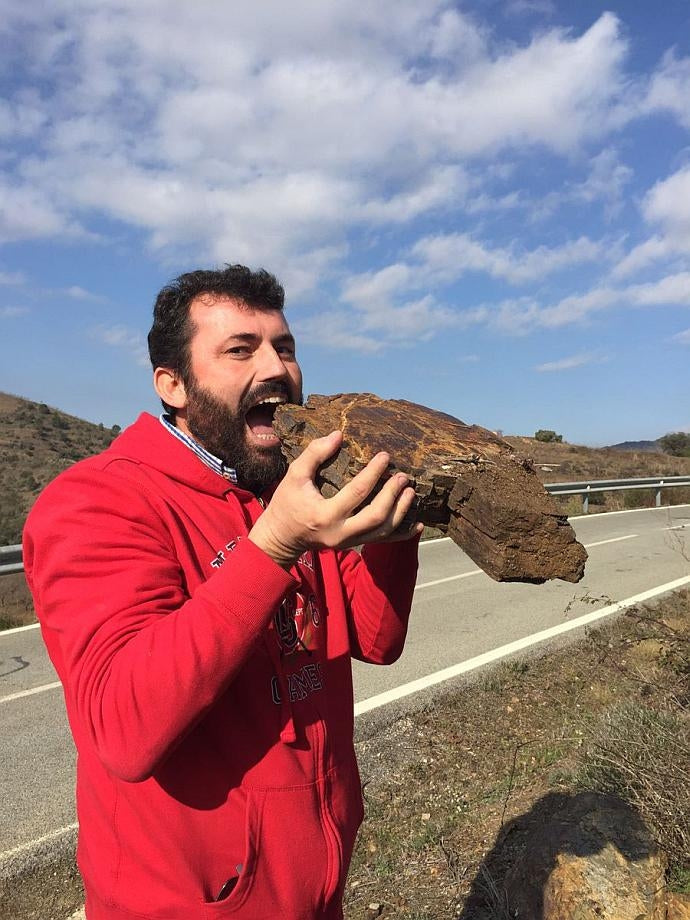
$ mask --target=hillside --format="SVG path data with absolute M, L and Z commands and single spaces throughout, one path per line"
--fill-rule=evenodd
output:
M 88 422 L 50 407 L 15 396 L 0 393 L 0 546 L 20 542 L 24 519 L 40 490 L 61 471 L 76 461 L 99 452 L 109 445 L 119 430 L 118 426 L 108 428 Z M 520 454 L 532 458 L 538 477 L 545 482 L 690 474 L 690 458 L 674 457 L 660 452 L 652 453 L 647 450 L 625 451 L 613 448 L 598 449 L 564 443 L 546 443 L 525 437 L 505 437 Z M 622 504 L 624 493 L 615 493 L 593 498 L 592 504 L 609 509 L 647 504 L 654 498 L 651 492 L 638 492 L 632 497 L 636 505 Z M 675 502 L 689 500 L 682 493 L 687 490 L 675 490 L 664 497 Z M 576 512 L 577 499 L 571 499 L 571 512 Z
M 614 448 L 593 448 L 565 443 L 545 443 L 526 437 L 509 436 L 505 438 L 520 454 L 533 460 L 536 472 L 542 482 L 548 483 L 690 475 L 690 457 L 675 457 L 660 451 L 652 452 L 644 448 L 637 451 Z M 656 495 L 652 489 L 594 493 L 589 498 L 590 511 L 611 511 L 653 506 Z M 690 488 L 664 489 L 662 500 L 664 504 L 690 502 Z M 581 499 L 577 496 L 556 498 L 558 506 L 569 515 L 581 513 Z
M 610 445 L 608 449 L 627 451 L 644 451 L 656 453 L 662 451 L 662 448 L 658 441 L 642 440 L 640 441 L 628 441 L 612 445 Z
M 0 392 L 0 545 L 19 544 L 25 517 L 41 489 L 59 473 L 76 461 L 99 452 L 109 445 L 119 429 L 115 425 L 112 429 L 91 423 L 41 404 Z
M 672 456 L 659 450 L 652 452 L 647 449 L 636 450 L 622 450 L 613 447 L 594 448 L 566 443 L 541 442 L 529 437 L 508 436 L 504 438 L 522 455 L 533 459 L 538 476 L 545 482 L 554 482 L 633 478 L 667 475 L 690 475 L 690 458 Z

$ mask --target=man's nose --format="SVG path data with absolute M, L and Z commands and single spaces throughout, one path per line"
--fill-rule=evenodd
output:
M 287 369 L 280 355 L 272 345 L 268 344 L 260 350 L 258 356 L 257 376 L 265 380 L 283 378 L 287 376 Z

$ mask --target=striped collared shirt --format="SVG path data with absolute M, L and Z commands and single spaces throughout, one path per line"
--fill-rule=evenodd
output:
M 166 414 L 162 413 L 159 418 L 164 427 L 174 436 L 185 445 L 208 467 L 230 482 L 237 484 L 237 474 L 235 469 L 229 467 L 218 458 L 208 451 L 192 438 L 187 435 L 174 425 Z

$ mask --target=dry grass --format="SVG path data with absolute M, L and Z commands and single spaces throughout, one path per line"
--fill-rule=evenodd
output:
M 581 790 L 586 770 L 591 769 L 594 788 L 595 738 L 604 738 L 593 727 L 619 724 L 614 737 L 626 737 L 617 719 L 631 705 L 649 741 L 649 751 L 637 759 L 651 765 L 641 787 L 673 787 L 679 814 L 687 816 L 687 747 L 679 732 L 669 735 L 668 727 L 687 720 L 690 664 L 690 591 L 668 596 L 657 607 L 631 611 L 573 645 L 540 658 L 507 661 L 420 712 L 395 721 L 373 739 L 358 744 L 367 815 L 359 837 L 346 894 L 347 920 L 378 916 L 412 920 L 448 918 L 500 920 L 508 916 L 502 879 L 526 844 L 528 831 L 548 819 L 548 811 Z M 669 879 L 681 890 L 690 878 L 690 856 L 685 838 L 685 818 L 663 818 L 663 808 L 674 808 L 668 800 L 654 812 L 653 805 L 641 805 L 641 788 L 618 781 L 615 791 L 643 813 L 668 848 L 671 859 Z
M 660 711 L 638 703 L 624 703 L 605 710 L 590 728 L 586 736 L 586 748 L 582 755 L 582 765 L 576 777 L 577 786 L 619 796 L 635 807 L 653 833 L 659 845 L 675 864 L 681 864 L 690 855 L 690 720 L 687 712 L 674 708 L 668 711 Z
M 21 626 L 36 622 L 32 599 L 24 577 L 23 573 L 0 576 L 0 630 Z
M 41 489 L 60 472 L 76 461 L 99 452 L 110 444 L 114 436 L 111 430 L 69 415 L 48 406 L 0 393 L 0 545 L 19 544 L 25 517 Z

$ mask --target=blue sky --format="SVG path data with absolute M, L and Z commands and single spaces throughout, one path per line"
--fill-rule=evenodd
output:
M 571 442 L 598 445 L 690 429 L 690 4 L 685 0 L 629 0 L 608 6 L 586 0 L 477 0 L 463 4 L 430 0 L 300 0 L 246 4 L 206 0 L 53 0 L 49 3 L 0 0 L 0 389 L 36 399 L 97 422 L 127 424 L 143 409 L 157 412 L 144 345 L 153 301 L 160 286 L 182 271 L 232 262 L 267 267 L 283 281 L 307 392 L 371 391 L 385 397 L 410 399 L 512 435 L 553 427 Z

